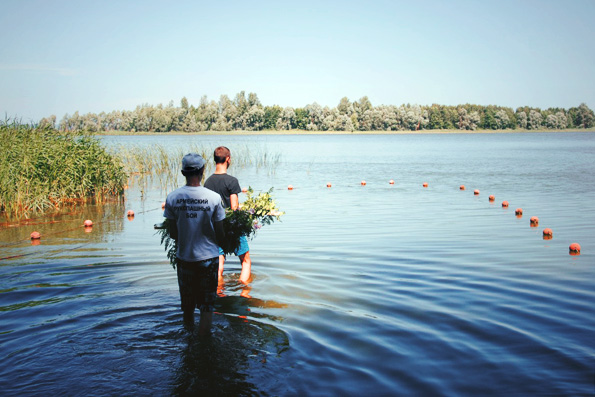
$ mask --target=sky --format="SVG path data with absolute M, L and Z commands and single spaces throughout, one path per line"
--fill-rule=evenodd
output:
M 455 105 L 468 103 L 485 105 L 571 108 L 584 103 L 595 110 L 595 1 L 589 0 L 489 0 L 291 1 L 151 1 L 117 0 L 90 1 L 0 0 L 0 109 L 3 118 L 16 118 L 28 123 L 55 114 L 59 120 L 66 114 L 133 109 L 142 104 L 179 104 L 182 97 L 197 106 L 202 96 L 215 101 L 223 94 L 232 98 L 241 91 L 256 93 L 262 104 L 299 107 L 314 103 L 335 108 L 343 96 L 355 101 L 366 95 L 374 106 L 384 104 Z

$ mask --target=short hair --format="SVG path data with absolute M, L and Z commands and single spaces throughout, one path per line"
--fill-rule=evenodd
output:
M 231 153 L 229 149 L 227 147 L 223 146 L 218 146 L 214 151 L 214 160 L 216 164 L 220 164 L 224 163 L 227 157 L 231 157 Z
M 194 176 L 198 176 L 202 177 L 202 176 L 204 172 L 205 168 L 204 166 L 199 169 L 195 169 L 190 171 L 186 171 L 182 170 L 181 172 L 183 176 L 188 177 Z

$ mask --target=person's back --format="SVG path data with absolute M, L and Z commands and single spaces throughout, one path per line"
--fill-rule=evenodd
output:
M 200 261 L 218 256 L 219 252 L 214 228 L 211 220 L 221 200 L 220 196 L 214 192 L 202 186 L 190 186 L 186 185 L 175 190 L 167 196 L 164 215 L 168 218 L 176 220 L 178 232 L 178 245 L 177 258 L 189 262 Z
M 238 194 L 242 191 L 237 178 L 227 174 L 227 170 L 231 163 L 231 152 L 227 147 L 222 146 L 215 148 L 214 155 L 214 159 L 216 168 L 214 173 L 206 180 L 204 186 L 220 194 L 225 207 L 234 210 L 239 209 L 239 203 Z M 240 260 L 242 268 L 239 280 L 243 283 L 248 284 L 251 277 L 251 262 L 247 237 L 243 236 L 240 239 L 240 245 L 235 254 Z M 221 283 L 223 280 L 223 274 L 225 259 L 224 251 L 220 248 L 219 253 L 219 267 L 218 276 Z
M 170 236 L 177 241 L 177 272 L 181 303 L 181 308 L 184 313 L 184 323 L 192 327 L 194 323 L 194 309 L 199 306 L 201 314 L 200 328 L 202 332 L 208 332 L 211 324 L 218 281 L 219 253 L 219 242 L 224 241 L 223 221 L 225 217 L 225 212 L 219 194 L 200 186 L 205 164 L 204 158 L 196 154 L 187 154 L 182 161 L 182 173 L 186 178 L 186 185 L 175 190 L 167 196 L 165 204 L 164 215 L 167 219 Z
M 210 176 L 205 182 L 204 187 L 213 191 L 219 194 L 225 208 L 231 208 L 231 196 L 236 195 L 241 192 L 241 189 L 238 180 L 234 177 L 226 173 L 220 174 L 215 173 Z

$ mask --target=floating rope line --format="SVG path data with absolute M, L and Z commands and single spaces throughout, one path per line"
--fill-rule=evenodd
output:
M 569 248 L 570 253 L 573 255 L 580 255 L 580 246 L 576 243 L 572 243 Z M 553 237 L 553 232 L 549 227 L 543 230 L 543 236 L 546 241 Z M 8 247 L 20 244 L 28 240 L 24 239 L 13 242 L 7 243 L 0 245 L 0 248 Z M 22 257 L 35 254 L 36 253 L 25 253 L 27 254 L 14 255 L 0 258 L 0 261 L 15 258 Z M 59 235 L 79 228 L 75 227 L 51 233 L 48 236 Z M 164 203 L 162 203 L 161 208 L 157 207 L 137 212 L 139 214 L 143 214 L 163 209 Z M 530 227 L 537 227 L 539 222 L 537 216 L 532 216 L 530 222 Z M 60 221 L 55 221 L 32 223 L 33 224 L 47 224 L 67 222 L 65 219 Z M 520 218 L 523 214 L 523 210 L 520 208 L 515 209 L 515 215 Z M 128 210 L 127 215 L 129 219 L 133 219 L 136 213 L 132 210 Z M 510 202 L 506 201 L 502 201 L 502 208 L 508 208 Z M 490 195 L 488 199 L 491 204 L 495 199 L 495 195 Z M 480 191 L 476 188 L 473 192 L 475 196 L 479 195 Z M 291 185 L 287 185 L 287 190 L 293 190 L 295 186 Z M 363 179 L 360 183 L 361 186 L 366 186 L 367 182 Z M 42 236 L 37 234 L 34 238 L 32 233 L 31 239 L 38 239 Z M 422 186 L 424 188 L 428 188 L 428 183 L 423 181 Z M 465 185 L 460 185 L 459 190 L 463 191 L 466 189 Z M 332 187 L 331 181 L 326 184 L 327 189 Z M 388 185 L 394 185 L 395 181 L 391 179 Z M 92 221 L 90 226 L 85 224 L 86 229 L 92 228 Z M 56 252 L 62 252 L 78 248 L 66 249 Z M 241 193 L 245 193 L 247 189 L 243 188 Z M 107 221 L 107 219 L 96 222 L 101 223 Z M 10 225 L 8 226 L 19 227 L 16 225 Z M 91 243 L 86 243 L 81 246 L 87 245 Z M 84 222 L 91 222 L 88 220 Z M 23 226 L 27 225 L 26 222 Z

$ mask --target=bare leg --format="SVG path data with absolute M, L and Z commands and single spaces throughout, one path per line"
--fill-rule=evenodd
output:
M 240 277 L 239 279 L 241 283 L 248 284 L 251 280 L 251 261 L 249 251 L 244 254 L 240 255 L 239 257 L 241 264 L 242 267 Z
M 223 255 L 219 255 L 219 259 L 218 276 L 218 280 L 219 284 L 223 283 L 223 273 L 225 260 L 225 256 Z

